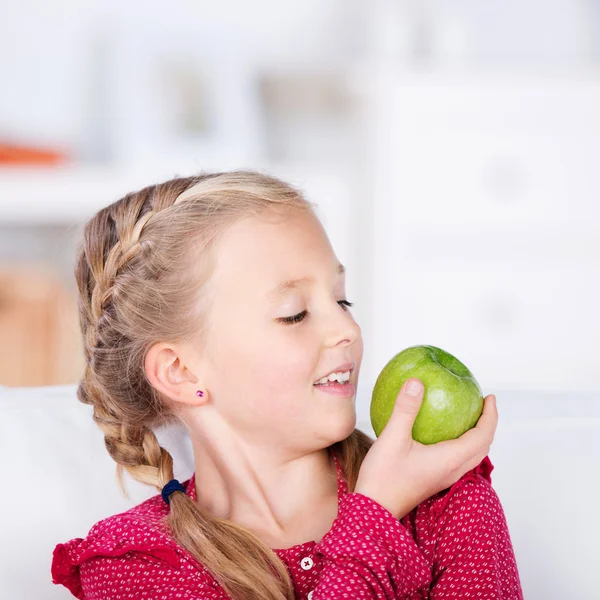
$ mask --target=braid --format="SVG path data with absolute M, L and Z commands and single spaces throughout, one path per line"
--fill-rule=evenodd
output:
M 114 215 L 110 216 L 119 231 L 118 238 L 103 261 L 103 265 L 95 274 L 95 284 L 92 290 L 90 300 L 90 316 L 88 344 L 95 346 L 98 342 L 98 326 L 102 321 L 104 308 L 112 299 L 117 278 L 131 259 L 139 253 L 142 247 L 140 239 L 143 228 L 154 215 L 155 211 L 151 209 L 146 212 L 136 221 L 130 218 L 116 219 Z M 135 204 L 127 214 L 137 213 Z M 99 324 L 94 327 L 93 323 Z
M 154 211 L 150 210 L 139 219 L 128 237 L 124 239 L 122 238 L 116 243 L 110 251 L 106 260 L 102 276 L 97 280 L 96 285 L 92 294 L 91 302 L 92 314 L 98 320 L 102 313 L 102 306 L 109 301 L 112 296 L 115 281 L 118 274 L 125 266 L 141 249 L 141 244 L 139 238 L 143 228 L 154 214 Z
M 173 460 L 168 451 L 161 447 L 153 430 L 145 425 L 119 422 L 115 415 L 100 405 L 96 405 L 94 412 L 94 419 L 104 432 L 105 444 L 107 450 L 118 466 L 118 480 L 122 489 L 122 472 L 124 468 L 136 479 L 161 490 L 166 483 L 173 478 Z
M 87 255 L 93 282 L 88 309 L 89 317 L 86 329 L 86 342 L 93 348 L 98 343 L 99 329 L 105 315 L 105 306 L 110 305 L 118 275 L 123 272 L 128 264 L 142 249 L 141 234 L 153 216 L 192 197 L 196 197 L 203 191 L 201 184 L 222 174 L 220 172 L 188 178 L 178 178 L 164 184 L 155 204 L 156 186 L 150 186 L 135 193 L 128 194 L 121 200 L 99 211 L 98 216 L 111 230 L 110 240 L 99 237 L 101 243 L 108 241 L 113 243 L 108 252 L 104 246 L 100 256 L 95 256 L 95 262 Z M 81 254 L 86 254 L 82 248 Z
M 166 483 L 173 478 L 173 460 L 168 451 L 161 447 L 153 430 L 145 424 L 126 421 L 110 408 L 107 403 L 108 395 L 100 386 L 94 383 L 94 376 L 88 371 L 78 386 L 77 393 L 79 400 L 86 404 L 93 405 L 93 419 L 103 432 L 106 449 L 117 465 L 117 480 L 122 491 L 124 492 L 122 475 L 124 468 L 136 479 L 161 490 Z
M 131 261 L 142 249 L 142 232 L 154 216 L 163 210 L 199 193 L 185 195 L 181 193 L 211 176 L 174 179 L 164 186 L 161 194 L 156 196 L 159 200 L 159 207 L 154 206 L 156 186 L 150 186 L 130 195 L 98 212 L 97 219 L 89 222 L 86 232 L 87 243 L 80 248 L 78 264 L 86 276 L 77 278 L 80 294 L 80 317 L 87 360 L 84 376 L 78 387 L 77 397 L 84 403 L 94 405 L 93 418 L 104 433 L 106 449 L 117 464 L 117 480 L 123 491 L 122 473 L 124 468 L 136 479 L 160 489 L 173 478 L 173 460 L 168 451 L 161 447 L 153 430 L 135 418 L 135 411 L 130 420 L 123 413 L 123 403 L 114 411 L 109 407 L 115 405 L 112 395 L 105 389 L 95 368 L 95 360 L 104 348 L 117 347 L 122 337 L 112 301 L 119 276 Z M 156 399 L 152 387 L 147 383 L 145 396 L 154 400 L 155 411 L 159 417 L 167 418 L 166 411 Z M 105 235 L 96 235 L 98 231 L 103 225 Z
M 84 377 L 78 388 L 78 398 L 83 402 L 94 406 L 93 418 L 104 433 L 105 447 L 117 465 L 117 480 L 123 492 L 123 469 L 127 470 L 133 477 L 160 490 L 166 482 L 173 478 L 173 461 L 169 453 L 161 447 L 152 429 L 141 423 L 125 419 L 110 408 L 110 396 L 98 379 L 93 367 L 93 358 L 98 350 L 109 345 L 104 343 L 107 339 L 116 337 L 115 332 L 112 300 L 118 275 L 122 272 L 131 259 L 140 252 L 142 245 L 140 238 L 144 227 L 157 212 L 151 207 L 136 220 L 130 216 L 139 212 L 148 204 L 148 194 L 140 193 L 128 207 L 124 202 L 120 205 L 105 208 L 103 217 L 112 223 L 118 232 L 118 238 L 103 260 L 103 268 L 96 270 L 95 277 L 89 270 L 91 294 L 82 297 L 82 301 L 89 300 L 83 312 L 88 318 L 83 329 L 87 356 L 91 359 L 86 365 Z

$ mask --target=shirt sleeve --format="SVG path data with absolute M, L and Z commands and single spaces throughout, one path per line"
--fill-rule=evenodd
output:
M 175 598 L 182 600 L 231 600 L 221 589 L 212 586 L 207 580 L 197 577 L 192 573 L 173 568 L 166 564 L 149 560 L 146 555 L 135 552 L 117 558 L 107 557 L 98 557 L 90 559 L 81 565 L 80 572 L 81 586 L 85 600 L 171 600 Z
M 464 480 L 443 503 L 443 510 L 438 506 L 439 515 L 436 519 L 434 534 L 436 540 L 432 588 L 430 592 L 430 600 L 462 599 L 493 600 L 524 600 L 518 570 L 505 516 L 498 495 L 492 487 L 488 472 L 483 475 L 474 473 L 471 477 Z
M 140 544 L 139 540 L 122 540 L 110 534 L 89 534 L 87 538 L 76 538 L 54 548 L 51 570 L 53 583 L 64 585 L 74 597 L 84 600 L 170 600 L 176 597 L 182 600 L 224 600 L 229 599 L 205 572 L 194 569 L 192 565 L 184 561 L 174 549 L 163 544 Z
M 340 503 L 338 514 L 330 530 L 316 546 L 315 551 L 323 556 L 324 566 L 318 585 L 313 591 L 312 600 L 333 600 L 349 598 L 398 600 L 408 599 L 420 589 L 428 590 L 431 580 L 430 566 L 414 540 L 397 518 L 384 507 L 369 497 L 359 493 L 353 492 L 344 495 Z

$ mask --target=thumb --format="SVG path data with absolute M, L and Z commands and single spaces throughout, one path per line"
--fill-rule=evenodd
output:
M 394 428 L 397 432 L 400 428 L 402 433 L 410 438 L 412 437 L 412 429 L 423 400 L 424 390 L 423 382 L 416 378 L 409 378 L 403 385 L 397 397 L 391 418 L 395 421 Z

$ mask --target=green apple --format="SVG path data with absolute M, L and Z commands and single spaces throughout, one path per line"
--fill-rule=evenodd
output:
M 376 381 L 372 394 L 370 409 L 371 423 L 377 438 L 390 418 L 399 392 L 405 381 L 410 378 L 419 378 L 424 385 L 424 398 L 412 430 L 413 439 L 424 444 L 431 444 L 444 440 L 457 438 L 476 424 L 482 412 L 484 400 L 480 387 L 470 370 L 461 362 L 451 354 L 437 347 L 426 345 L 417 345 L 405 349 L 394 356 L 383 368 Z

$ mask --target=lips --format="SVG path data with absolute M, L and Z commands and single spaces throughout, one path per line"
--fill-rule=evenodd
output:
M 318 391 L 331 396 L 336 396 L 342 398 L 351 398 L 355 396 L 356 392 L 356 388 L 354 384 L 350 382 L 342 384 L 337 383 L 333 383 L 322 385 L 315 385 Z

